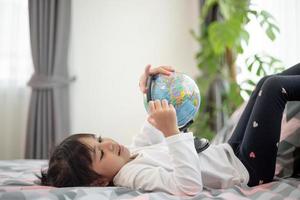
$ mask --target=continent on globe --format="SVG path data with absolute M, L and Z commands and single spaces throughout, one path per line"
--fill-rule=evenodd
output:
M 144 100 L 144 104 L 147 111 L 148 109 L 148 102 L 151 100 L 160 100 L 165 99 L 171 104 L 175 107 L 177 118 L 177 123 L 179 128 L 185 127 L 186 125 L 190 124 L 195 117 L 199 109 L 201 101 L 199 88 L 193 79 L 186 75 L 178 72 L 175 72 L 168 76 L 161 74 L 149 77 L 147 87 L 148 89 L 146 97 Z

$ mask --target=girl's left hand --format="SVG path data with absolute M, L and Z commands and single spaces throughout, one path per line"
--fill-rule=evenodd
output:
M 150 64 L 145 67 L 145 71 L 144 72 L 140 78 L 139 86 L 142 93 L 146 93 L 147 91 L 147 80 L 150 74 L 151 75 L 161 74 L 166 75 L 171 75 L 171 73 L 175 71 L 171 66 L 161 66 L 151 69 L 151 65 Z
M 180 132 L 178 128 L 177 123 L 176 111 L 173 105 L 172 104 L 168 104 L 168 100 L 164 99 L 162 100 L 149 101 L 149 109 L 148 122 L 151 124 L 163 133 L 165 137 L 168 137 L 179 133 Z

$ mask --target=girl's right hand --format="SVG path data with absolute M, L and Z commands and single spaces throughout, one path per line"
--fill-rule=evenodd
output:
M 180 133 L 177 123 L 176 111 L 173 105 L 172 104 L 168 104 L 168 100 L 163 99 L 162 101 L 158 100 L 153 101 L 149 101 L 149 111 L 148 122 L 163 133 L 165 137 L 167 137 Z
M 142 93 L 146 93 L 147 91 L 147 80 L 150 75 L 162 74 L 165 75 L 171 75 L 171 73 L 175 71 L 171 66 L 161 66 L 151 69 L 151 65 L 150 64 L 146 66 L 145 69 L 144 73 L 141 75 L 139 85 L 140 89 Z

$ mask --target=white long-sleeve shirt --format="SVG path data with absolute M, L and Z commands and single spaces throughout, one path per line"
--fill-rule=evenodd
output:
M 115 185 L 128 187 L 134 189 L 141 189 L 145 191 L 161 191 L 176 195 L 195 195 L 199 192 L 201 192 L 203 187 L 210 188 L 226 188 L 238 184 L 246 184 L 249 179 L 249 175 L 246 169 L 235 155 L 229 144 L 216 145 L 212 145 L 204 151 L 198 154 L 197 153 L 194 146 L 194 139 L 192 133 L 181 133 L 165 138 L 161 132 L 146 121 L 141 133 L 136 136 L 130 148 L 130 152 L 137 155 L 137 157 L 122 167 L 115 177 L 113 181 Z

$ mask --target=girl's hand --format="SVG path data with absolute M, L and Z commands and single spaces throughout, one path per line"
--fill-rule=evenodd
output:
M 173 72 L 175 71 L 172 67 L 168 66 L 161 66 L 151 69 L 151 65 L 150 64 L 145 67 L 145 71 L 144 72 L 140 78 L 139 86 L 142 93 L 146 93 L 147 91 L 147 78 L 150 76 L 148 75 L 153 75 L 160 74 L 169 75 Z
M 164 99 L 163 101 L 157 100 L 153 101 L 149 101 L 149 111 L 148 122 L 151 124 L 163 133 L 165 137 L 168 137 L 179 133 L 180 132 L 178 128 L 177 123 L 176 111 L 173 105 L 172 104 L 168 104 L 168 101 Z

